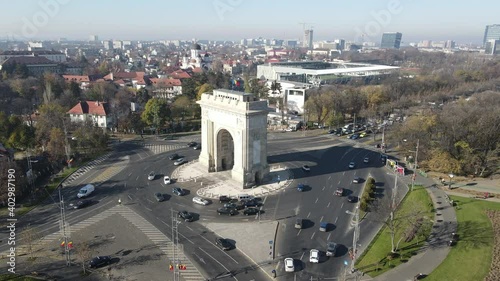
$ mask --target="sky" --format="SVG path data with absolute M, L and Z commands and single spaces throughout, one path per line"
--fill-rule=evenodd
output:
M 301 39 L 304 27 L 314 29 L 314 41 L 342 38 L 348 41 L 369 41 L 379 43 L 383 32 L 401 32 L 403 36 L 403 44 L 425 40 L 454 40 L 459 43 L 482 43 L 485 27 L 489 24 L 500 24 L 500 1 L 485 0 L 476 2 L 451 0 L 359 0 L 355 1 L 313 0 L 298 1 L 294 0 L 151 0 L 147 1 L 131 0 L 112 1 L 107 0 L 18 0 L 4 2 L 0 19 L 0 37 L 21 40 L 54 40 L 60 38 L 66 38 L 72 40 L 88 40 L 90 35 L 97 35 L 100 40 L 114 39 L 121 40 L 189 40 L 193 39 L 226 40 L 239 40 L 243 38 L 256 38 Z

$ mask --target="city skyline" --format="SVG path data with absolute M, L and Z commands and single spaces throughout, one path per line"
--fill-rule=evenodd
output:
M 314 41 L 331 40 L 338 38 L 359 42 L 365 41 L 380 42 L 383 32 L 401 32 L 403 36 L 402 45 L 423 40 L 453 40 L 459 43 L 482 44 L 486 25 L 498 24 L 496 13 L 500 5 L 492 1 L 486 1 L 479 7 L 471 7 L 465 3 L 448 1 L 433 2 L 429 0 L 417 1 L 390 0 L 386 1 L 358 1 L 354 3 L 328 3 L 315 0 L 306 2 L 292 1 L 275 1 L 268 3 L 262 0 L 251 1 L 235 0 L 214 0 L 201 2 L 194 6 L 192 2 L 178 2 L 174 4 L 166 2 L 151 1 L 146 4 L 135 1 L 123 1 L 118 6 L 115 2 L 63 0 L 26 0 L 7 4 L 9 11 L 0 20 L 0 37 L 21 40 L 54 40 L 60 38 L 67 38 L 71 40 L 88 40 L 89 35 L 97 35 L 100 40 L 116 39 L 125 40 L 189 40 L 193 38 L 217 40 L 239 40 L 243 38 L 256 38 L 303 39 L 303 28 L 314 30 Z

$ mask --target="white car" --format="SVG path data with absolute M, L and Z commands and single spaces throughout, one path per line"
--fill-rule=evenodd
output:
M 354 162 L 350 162 L 348 167 L 351 169 L 354 169 L 355 167 L 355 163 Z
M 156 176 L 154 172 L 152 172 L 154 171 L 150 172 L 148 176 L 148 180 L 150 180 L 150 181 L 155 179 Z
M 294 266 L 294 262 L 293 258 L 285 258 L 284 263 L 285 268 L 285 272 L 294 272 L 295 270 Z
M 369 158 L 367 157 L 365 157 L 363 161 L 365 163 L 369 163 Z
M 175 167 L 176 166 L 178 166 L 183 164 L 187 162 L 184 158 L 181 158 L 177 160 L 174 162 Z
M 164 176 L 164 184 L 166 185 L 171 184 L 171 180 L 169 176 Z
M 302 168 L 303 171 L 308 172 L 310 171 L 310 166 L 306 165 L 303 165 Z
M 319 251 L 315 249 L 311 249 L 313 250 L 310 250 L 310 257 L 309 259 L 310 263 L 319 263 Z
M 192 200 L 194 203 L 199 204 L 204 206 L 209 204 L 209 201 L 203 198 L 199 197 L 194 197 Z

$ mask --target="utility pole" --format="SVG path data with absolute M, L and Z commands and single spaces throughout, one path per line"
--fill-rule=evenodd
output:
M 355 212 L 351 212 L 347 210 L 346 211 L 347 215 L 348 214 L 354 215 L 355 224 L 354 227 L 353 238 L 353 242 L 352 249 L 350 253 L 351 261 L 351 273 L 355 273 L 355 267 L 354 269 L 355 262 L 357 255 L 357 244 L 359 240 L 360 233 L 359 222 L 359 202 L 356 207 Z
M 71 264 L 70 249 L 68 243 L 69 243 L 70 233 L 69 224 L 66 222 L 65 217 L 65 213 L 64 202 L 63 198 L 61 194 L 61 186 L 62 188 L 61 184 L 58 189 L 59 189 L 60 211 L 60 229 L 62 237 L 63 237 L 64 249 L 66 264 L 68 266 L 72 265 Z
M 27 174 L 28 178 L 28 182 L 30 186 L 31 190 L 30 193 L 33 201 L 35 200 L 35 196 L 34 177 L 34 170 L 33 172 L 31 157 L 30 152 L 30 148 L 28 148 L 27 151 L 27 158 L 28 172 Z
M 180 261 L 179 262 L 178 243 L 178 220 L 173 208 L 171 209 L 172 219 L 172 232 L 171 239 L 172 237 L 173 255 L 173 261 L 175 264 L 173 267 L 174 279 L 172 280 L 176 281 L 180 281 L 180 271 L 179 267 Z
M 395 181 L 393 190 L 392 199 L 392 204 L 390 216 L 392 221 L 394 218 L 394 212 L 396 208 L 396 203 L 397 185 L 397 178 L 398 180 L 397 170 L 395 173 Z
M 68 168 L 71 168 L 71 162 L 70 160 L 71 150 L 70 146 L 68 142 L 67 130 L 64 118 L 63 119 L 63 126 L 65 138 L 65 148 L 66 158 L 68 166 Z
M 418 167 L 418 161 L 417 163 L 418 157 L 419 141 L 419 139 L 417 139 L 417 142 L 415 154 L 415 160 L 414 165 L 415 165 L 414 169 L 414 173 L 412 177 L 412 181 L 411 190 L 412 192 L 414 188 L 414 184 Z

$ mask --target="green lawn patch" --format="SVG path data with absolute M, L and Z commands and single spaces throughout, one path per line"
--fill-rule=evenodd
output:
M 399 245 L 399 250 L 396 256 L 390 256 L 391 248 L 390 230 L 386 227 L 382 228 L 364 253 L 356 262 L 356 268 L 373 277 L 377 276 L 407 261 L 412 257 L 419 248 L 423 246 L 425 238 L 430 234 L 431 229 L 430 219 L 434 217 L 432 206 L 432 202 L 426 190 L 422 186 L 414 187 L 414 191 L 408 193 L 396 212 L 402 214 L 408 213 L 410 209 L 423 212 L 424 218 L 424 224 L 429 226 L 425 230 L 421 235 L 415 235 L 413 239 L 407 242 L 403 240 Z M 408 225 L 403 222 L 402 229 L 406 229 Z M 372 219 L 372 214 L 368 214 L 367 219 Z M 395 217 L 399 216 L 396 214 Z
M 494 241 L 492 225 L 486 214 L 486 210 L 500 210 L 500 204 L 483 200 L 478 200 L 460 197 L 451 196 L 449 197 L 457 203 L 456 211 L 458 223 L 458 227 L 457 232 L 459 236 L 458 243 L 453 247 L 445 260 L 424 280 L 428 281 L 435 281 L 448 280 L 459 281 L 484 280 L 490 270 L 492 258 L 492 250 Z

